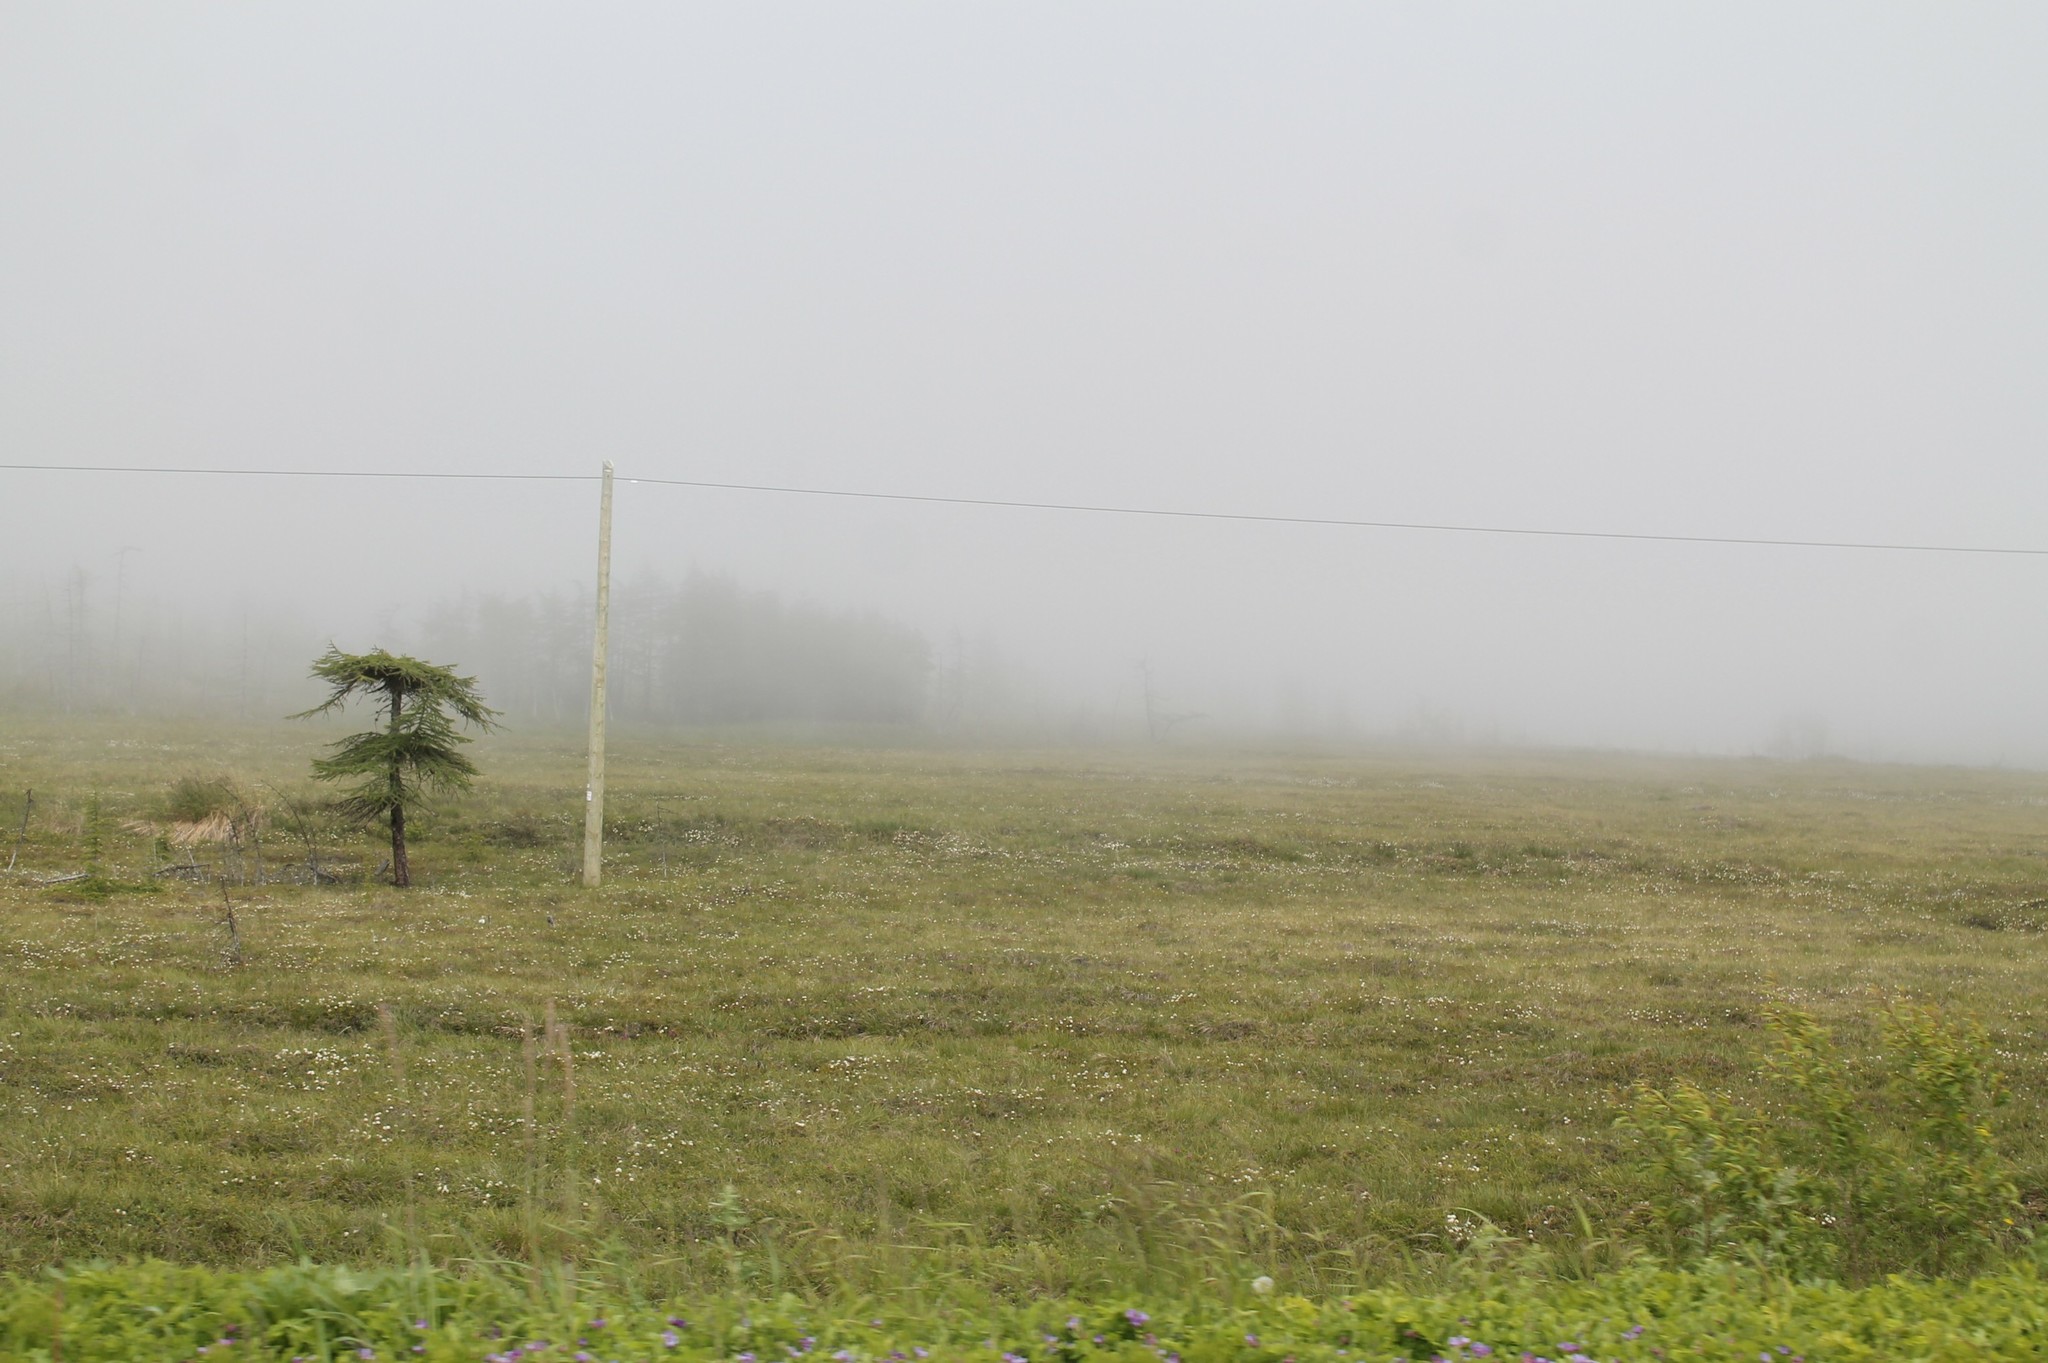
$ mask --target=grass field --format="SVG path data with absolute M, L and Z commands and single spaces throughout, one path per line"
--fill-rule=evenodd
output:
M 148 1253 L 190 1263 L 385 1262 L 407 1241 L 439 1256 L 613 1255 L 680 1283 L 946 1274 L 1058 1293 L 1141 1285 L 1192 1261 L 1240 1265 L 1309 1292 L 1330 1292 L 1457 1241 L 1476 1222 L 1596 1257 L 1603 1239 L 1649 1239 L 1643 1181 L 1612 1121 L 1629 1085 L 1684 1075 L 1740 1089 L 1749 1080 L 1763 1006 L 1794 1002 L 1867 1045 L 1876 1004 L 1895 993 L 1936 1001 L 1986 1022 L 2017 1094 L 2001 1133 L 2033 1215 L 2048 1213 L 2043 1037 L 2048 980 L 2048 776 L 2023 773 L 1540 754 L 1328 754 L 1210 750 L 980 751 L 617 737 L 607 884 L 593 893 L 573 883 L 582 811 L 580 743 L 519 735 L 480 743 L 481 784 L 417 824 L 415 889 L 289 882 L 304 854 L 281 817 L 265 833 L 266 882 L 229 886 L 158 875 L 147 818 L 181 775 L 227 773 L 264 799 L 307 795 L 306 758 L 337 729 L 0 720 L 0 866 L 29 786 L 37 806 L 17 871 L 0 888 L 0 1268 Z M 94 792 L 103 876 L 159 890 L 89 895 L 38 879 L 84 868 Z M 375 838 L 349 833 L 325 863 L 375 868 Z M 568 1031 L 568 1058 L 534 1038 L 550 1008 Z

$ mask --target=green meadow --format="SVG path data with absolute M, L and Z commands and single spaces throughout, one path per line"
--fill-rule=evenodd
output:
M 36 792 L 15 870 L 0 877 L 0 1271 L 150 1256 L 195 1266 L 604 1261 L 679 1290 L 969 1281 L 1019 1295 L 1095 1294 L 1264 1275 L 1320 1299 L 1500 1240 L 1591 1269 L 1662 1249 L 1643 1160 L 1614 1122 L 1638 1082 L 1752 1091 L 1765 1009 L 1804 1008 L 1866 1052 L 1885 1001 L 1910 997 L 1983 1022 L 2014 1093 L 1997 1133 L 2031 1218 L 2047 1216 L 2048 775 L 2015 772 L 1531 752 L 1295 751 L 1182 746 L 1046 751 L 712 735 L 614 735 L 604 887 L 580 887 L 581 741 L 516 733 L 479 742 L 480 783 L 416 821 L 411 891 L 378 884 L 378 838 L 321 815 L 306 763 L 340 727 L 8 719 L 0 729 L 0 866 L 15 849 L 25 790 Z M 165 833 L 179 783 L 225 778 L 263 815 L 255 839 L 179 847 Z

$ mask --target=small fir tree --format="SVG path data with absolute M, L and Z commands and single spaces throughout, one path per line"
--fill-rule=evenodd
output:
M 366 654 L 346 654 L 333 646 L 314 663 L 311 675 L 333 686 L 332 694 L 321 704 L 292 718 L 306 718 L 336 710 L 357 694 L 370 698 L 383 728 L 350 736 L 331 745 L 330 754 L 313 761 L 313 776 L 322 781 L 356 781 L 340 798 L 338 808 L 351 816 L 389 821 L 393 883 L 401 887 L 410 885 L 405 832 L 407 813 L 420 807 L 430 791 L 467 789 L 478 769 L 459 749 L 471 739 L 458 731 L 459 723 L 490 731 L 499 712 L 484 705 L 474 678 L 458 676 L 450 669 L 380 649 Z

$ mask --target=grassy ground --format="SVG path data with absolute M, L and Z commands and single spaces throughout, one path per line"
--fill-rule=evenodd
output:
M 279 817 L 266 833 L 267 883 L 230 887 L 241 957 L 234 959 L 219 885 L 158 877 L 146 818 L 180 776 L 224 772 L 270 803 L 305 794 L 306 758 L 333 729 L 8 722 L 0 727 L 0 865 L 27 786 L 38 793 L 21 865 L 41 877 L 84 868 L 87 797 L 97 790 L 103 875 L 162 887 L 154 895 L 0 879 L 0 1268 L 140 1252 L 216 1264 L 388 1258 L 395 1238 L 447 1255 L 546 1256 L 570 1242 L 643 1258 L 682 1282 L 761 1273 L 888 1276 L 908 1263 L 1057 1292 L 1136 1282 L 1189 1253 L 1257 1265 L 1306 1290 L 1333 1290 L 1490 1219 L 1515 1237 L 1573 1240 L 1582 1224 L 1647 1235 L 1641 1182 L 1610 1122 L 1628 1084 L 1678 1075 L 1743 1085 L 1766 1003 L 1789 1000 L 1865 1039 L 1876 999 L 1902 992 L 1974 1013 L 1991 1026 L 2018 1095 L 2003 1134 L 2036 1215 L 2048 1204 L 2048 1135 L 2041 1114 L 2048 891 L 2048 775 L 1549 755 L 1330 755 L 1209 751 L 996 752 L 622 738 L 614 742 L 608 884 L 590 893 L 573 883 L 582 809 L 580 745 L 569 739 L 503 737 L 478 745 L 483 784 L 419 822 L 414 888 L 278 883 L 304 854 Z M 324 857 L 375 867 L 375 840 L 351 834 Z M 568 1030 L 568 1055 L 532 1039 L 550 1007 Z

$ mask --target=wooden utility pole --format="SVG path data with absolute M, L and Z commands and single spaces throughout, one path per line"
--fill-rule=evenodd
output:
M 582 872 L 582 884 L 587 887 L 597 887 L 601 882 L 604 797 L 604 763 L 609 586 L 613 489 L 613 464 L 607 460 L 603 466 L 599 535 L 597 597 L 588 738 L 588 776 Z

